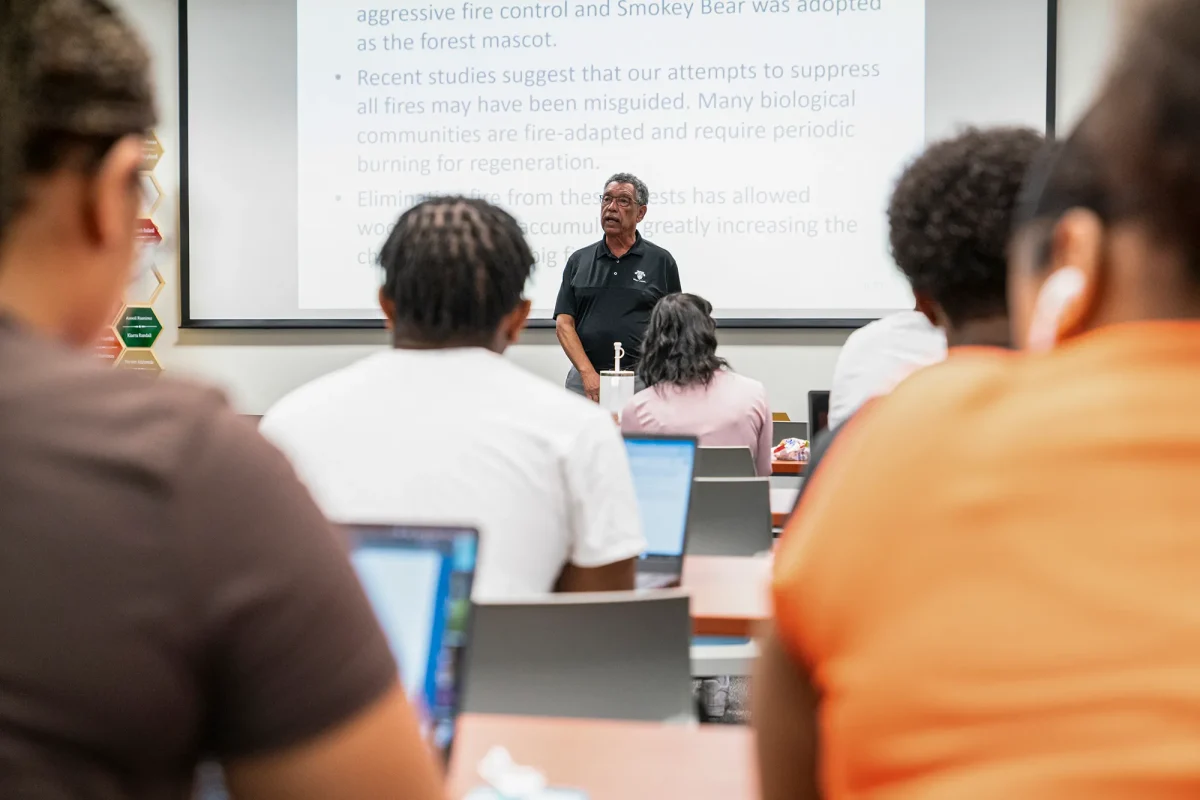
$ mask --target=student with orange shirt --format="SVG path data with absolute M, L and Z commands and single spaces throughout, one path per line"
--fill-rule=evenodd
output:
M 819 487 L 807 495 L 778 556 L 775 581 L 776 631 L 763 645 L 755 710 L 764 800 L 807 798 L 1191 798 L 1200 796 L 1200 535 L 1200 203 L 1200 0 L 1167 0 L 1146 8 L 1091 115 L 1051 162 L 1030 180 L 1031 195 L 1013 243 L 1010 305 L 1015 340 L 1030 353 L 964 352 L 913 377 L 859 418 L 827 458 Z

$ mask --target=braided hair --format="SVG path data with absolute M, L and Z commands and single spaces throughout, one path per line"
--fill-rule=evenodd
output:
M 431 197 L 402 214 L 380 253 L 379 262 L 384 271 L 384 294 L 395 303 L 395 335 L 432 344 L 477 343 L 492 338 L 504 317 L 519 305 L 535 259 L 517 221 L 505 211 L 482 200 L 455 196 Z

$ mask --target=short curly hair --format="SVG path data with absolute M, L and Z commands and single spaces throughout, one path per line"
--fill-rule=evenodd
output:
M 1026 174 L 1046 142 L 1041 134 L 1029 128 L 968 129 L 952 139 L 936 142 L 905 169 L 896 186 L 888 210 L 892 256 L 914 290 L 939 304 L 953 324 L 1006 314 L 1007 250 L 1015 209 Z

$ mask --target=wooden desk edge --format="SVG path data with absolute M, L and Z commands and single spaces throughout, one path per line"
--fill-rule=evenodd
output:
M 804 475 L 806 471 L 807 462 L 789 461 L 772 461 L 772 475 L 778 476 L 793 475 Z

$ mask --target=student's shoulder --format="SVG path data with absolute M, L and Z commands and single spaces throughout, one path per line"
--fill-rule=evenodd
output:
M 506 358 L 496 358 L 496 393 L 494 402 L 510 404 L 512 416 L 517 417 L 550 435 L 572 435 L 585 430 L 616 428 L 612 415 L 595 403 L 566 389 L 562 384 L 552 382 L 521 367 Z
M 313 415 L 327 416 L 332 409 L 346 412 L 345 403 L 351 402 L 355 396 L 360 396 L 371 379 L 373 356 L 319 376 L 293 389 L 273 404 L 262 419 L 262 430 L 278 430 L 293 425 L 302 425 Z
M 873 437 L 892 435 L 899 437 L 929 436 L 948 441 L 956 433 L 955 428 L 960 425 L 964 430 L 1002 407 L 1014 379 L 1019 376 L 1019 356 L 1006 350 L 980 348 L 955 353 L 944 361 L 918 371 L 899 384 L 888 396 L 874 400 L 863 412 L 859 427 L 869 426 Z
M 25 426 L 45 443 L 44 451 L 112 466 L 111 475 L 137 476 L 146 486 L 168 487 L 198 446 L 208 438 L 215 427 L 223 426 L 253 434 L 253 422 L 235 413 L 221 391 L 182 378 L 102 368 L 85 358 L 50 356 L 50 360 L 13 390 L 25 397 L 10 397 L 7 424 Z
M 765 386 L 762 382 L 728 369 L 724 369 L 715 374 L 714 378 L 728 393 L 733 394 L 752 404 L 767 404 L 767 391 Z

